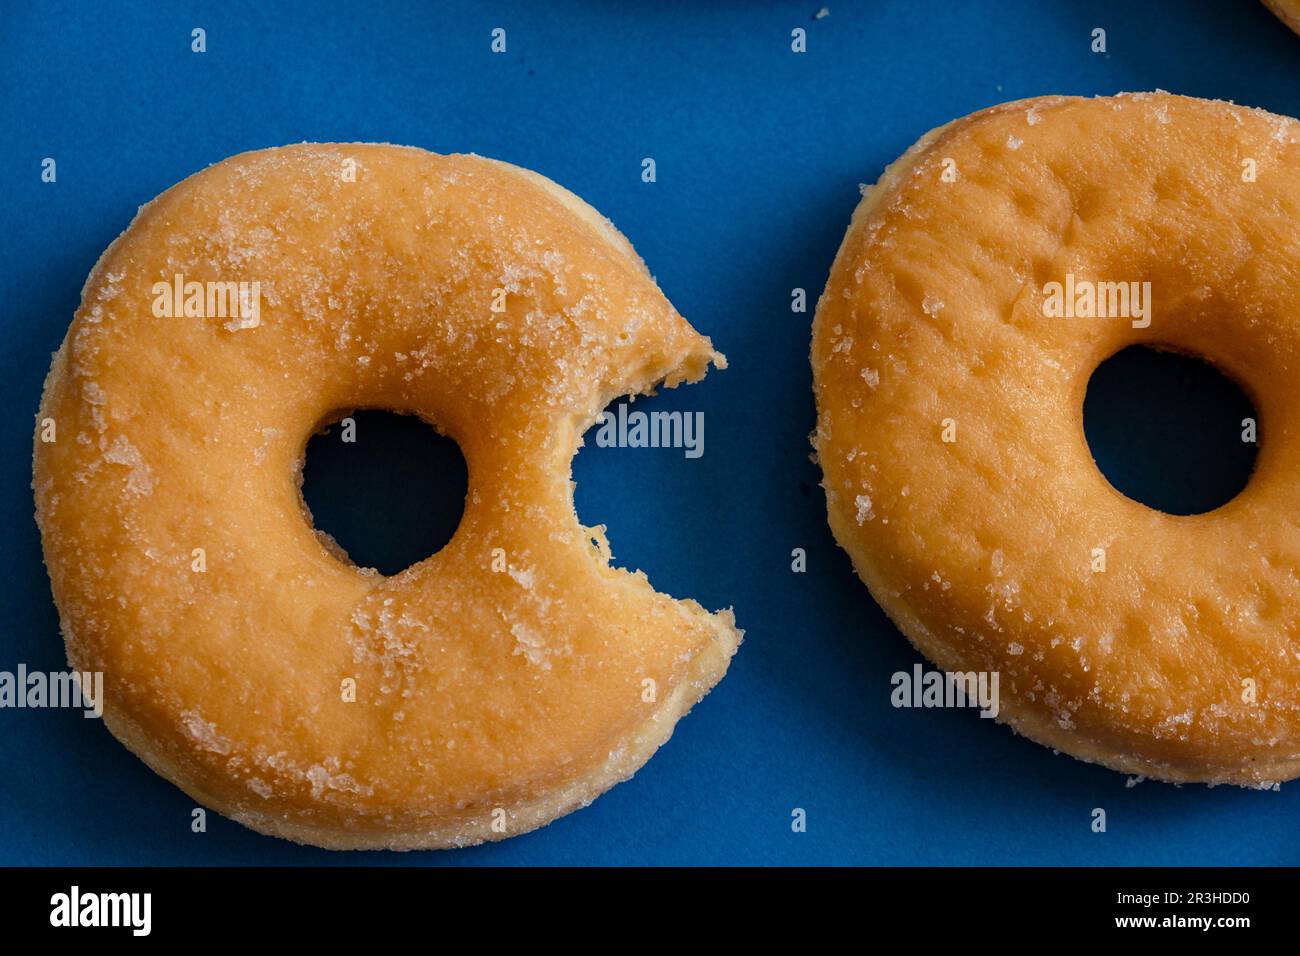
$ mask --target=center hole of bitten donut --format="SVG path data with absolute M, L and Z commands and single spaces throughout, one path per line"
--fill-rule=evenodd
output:
M 1258 445 L 1258 421 L 1254 405 L 1239 386 L 1203 360 L 1143 346 L 1130 346 L 1100 364 L 1089 381 L 1083 408 L 1084 433 L 1095 462 L 1110 484 L 1126 496 L 1159 511 L 1176 515 L 1201 514 L 1227 503 L 1245 488 L 1254 466 Z
M 316 529 L 330 535 L 355 564 L 391 576 L 437 552 L 451 540 L 462 518 L 468 483 L 467 465 L 458 445 L 415 416 L 368 410 L 351 413 L 313 435 L 306 448 L 302 492 Z

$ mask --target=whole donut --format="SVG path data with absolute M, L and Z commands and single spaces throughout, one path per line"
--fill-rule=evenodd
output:
M 813 442 L 824 473 L 830 526 L 876 599 L 918 650 L 949 673 L 999 675 L 1000 719 L 1040 743 L 1125 772 L 1170 780 L 1265 786 L 1300 774 L 1300 394 L 1293 385 L 1300 374 L 1300 128 L 1294 120 L 1232 105 L 1155 93 L 1088 99 L 1051 97 L 1001 104 L 932 131 L 889 168 L 858 206 L 817 309 L 812 356 L 819 421 Z M 1092 460 L 1082 429 L 1082 401 L 1091 373 L 1104 359 L 1138 342 L 1206 358 L 1245 388 L 1258 409 L 1261 443 L 1254 475 L 1238 497 L 1210 513 L 1178 517 L 1154 511 L 1111 488 Z M 1063 317 L 1052 301 L 1069 282 L 1150 282 L 1147 316 Z
M 575 515 L 569 466 L 584 431 L 614 397 L 699 379 L 721 356 L 669 304 L 628 242 L 589 206 L 541 176 L 500 162 L 392 146 L 306 144 L 237 155 L 183 181 L 143 208 L 90 274 L 75 318 L 49 372 L 39 417 L 56 437 L 37 435 L 34 470 L 37 519 L 71 665 L 105 674 L 106 724 L 130 750 L 201 803 L 261 832 L 331 848 L 436 848 L 504 838 L 547 823 L 630 776 L 670 735 L 677 720 L 721 678 L 741 638 L 731 616 L 655 593 L 642 574 L 612 568 L 601 528 L 583 528 Z M 327 536 L 314 531 L 299 490 L 305 441 L 322 425 L 357 407 L 414 413 L 457 441 L 469 468 L 469 488 L 461 525 L 442 551 L 390 578 L 352 564 Z M 260 282 L 242 309 L 188 291 Z

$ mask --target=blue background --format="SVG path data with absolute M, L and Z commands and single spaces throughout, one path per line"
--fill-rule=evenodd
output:
M 542 830 L 501 844 L 439 854 L 333 854 L 259 836 L 212 814 L 205 835 L 189 832 L 191 802 L 114 742 L 101 724 L 69 711 L 0 711 L 0 863 L 893 864 L 1299 863 L 1300 784 L 1273 793 L 1140 783 L 1041 748 L 967 711 L 893 710 L 888 678 L 919 659 L 875 605 L 830 536 L 807 440 L 814 418 L 808 357 L 810 315 L 790 312 L 791 288 L 806 288 L 812 308 L 863 183 L 931 127 L 995 102 L 1046 93 L 1098 94 L 1160 88 L 1300 114 L 1300 41 L 1255 2 L 829 1 L 830 17 L 812 19 L 820 3 L 696 2 L 410 3 L 333 0 L 285 10 L 260 3 L 4 3 L 0 51 L 0 210 L 0 534 L 0 669 L 64 667 L 29 491 L 31 429 L 45 371 L 75 309 L 86 273 L 143 202 L 199 168 L 245 150 L 304 140 L 392 141 L 446 152 L 473 151 L 534 168 L 583 196 L 627 233 L 675 305 L 730 356 L 732 368 L 639 407 L 705 411 L 706 455 L 691 462 L 675 451 L 585 448 L 574 462 L 580 517 L 607 526 L 618 564 L 644 569 L 659 589 L 715 607 L 734 605 L 747 637 L 727 676 L 633 780 Z M 1107 28 L 1108 54 L 1089 52 L 1092 27 Z M 190 28 L 206 28 L 208 52 L 190 53 Z M 808 573 L 790 573 L 791 548 L 807 549 Z M 491 54 L 489 32 L 508 30 L 508 54 Z M 808 30 L 808 53 L 790 52 L 791 28 Z M 57 158 L 58 183 L 40 182 L 40 161 Z M 1108 833 L 1090 832 L 1092 808 L 1107 809 Z M 790 831 L 793 807 L 808 811 L 807 833 Z M 658 182 L 640 181 L 645 156 L 657 160 Z M 1123 430 L 1103 454 L 1124 460 Z

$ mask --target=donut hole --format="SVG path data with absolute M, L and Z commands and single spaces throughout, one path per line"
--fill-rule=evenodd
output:
M 468 486 L 467 464 L 457 444 L 414 415 L 366 410 L 340 416 L 315 434 L 307 444 L 303 469 L 302 495 L 316 529 L 330 535 L 354 564 L 392 576 L 436 553 L 451 540 L 461 520 Z
M 1202 514 L 1226 504 L 1245 488 L 1255 463 L 1258 443 L 1247 439 L 1249 426 L 1242 423 L 1259 421 L 1252 401 L 1239 386 L 1206 362 L 1183 354 L 1142 346 L 1130 346 L 1100 364 L 1089 381 L 1083 407 L 1083 425 L 1087 444 L 1101 473 L 1122 494 L 1149 507 L 1173 515 Z

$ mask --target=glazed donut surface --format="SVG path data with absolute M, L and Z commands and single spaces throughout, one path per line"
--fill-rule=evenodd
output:
M 148 204 L 99 261 L 48 377 L 39 417 L 57 424 L 57 441 L 35 443 L 34 490 L 45 555 L 72 666 L 105 673 L 106 724 L 131 750 L 197 800 L 259 831 L 331 848 L 438 848 L 512 836 L 573 810 L 632 773 L 669 737 L 676 721 L 721 678 L 740 639 L 731 616 L 655 593 L 642 574 L 611 568 L 602 528 L 583 528 L 574 512 L 569 465 L 585 430 L 614 397 L 699 379 L 720 355 L 670 305 L 626 240 L 586 204 L 541 176 L 500 162 L 391 146 L 306 144 L 238 155 L 191 177 Z M 470 470 L 461 526 L 442 551 L 390 578 L 354 566 L 328 537 L 314 532 L 299 491 L 305 442 L 320 426 L 358 407 L 414 413 L 457 441 Z M 155 283 L 260 281 L 258 320 L 155 314 Z
M 824 473 L 830 525 L 878 602 L 917 648 L 944 670 L 999 672 L 1001 720 L 1040 743 L 1125 772 L 1165 779 L 1265 786 L 1300 774 L 1300 393 L 1294 386 L 1300 373 L 1300 128 L 1293 120 L 1236 106 L 1157 93 L 1094 99 L 1041 98 L 996 106 L 934 130 L 894 163 L 858 206 L 817 310 L 812 354 L 819 419 L 814 444 Z M 1118 493 L 1096 469 L 1082 431 L 1082 403 L 1089 377 L 1102 360 L 1137 342 L 1202 356 L 1240 384 L 1256 403 L 1261 438 L 1255 473 L 1237 498 L 1206 514 L 1178 517 L 1153 510 Z M 1150 281 L 1150 319 L 1046 317 L 1045 299 L 1068 275 L 1093 282 Z

